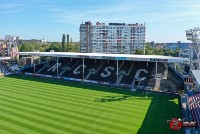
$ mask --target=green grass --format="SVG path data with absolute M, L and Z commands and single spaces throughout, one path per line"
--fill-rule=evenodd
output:
M 26 76 L 10 76 L 8 77 L 0 78 L 0 134 L 14 133 L 15 134 L 35 134 L 39 133 L 50 134 L 56 133 L 57 134 L 67 133 L 80 134 L 84 133 L 88 134 L 156 134 L 181 133 L 181 131 L 174 132 L 168 128 L 167 120 L 176 117 L 181 117 L 180 109 L 177 98 L 173 96 L 161 94 L 140 92 L 133 92 L 123 89 L 119 89 L 100 86 L 89 85 L 73 82 L 51 79 L 37 78 Z

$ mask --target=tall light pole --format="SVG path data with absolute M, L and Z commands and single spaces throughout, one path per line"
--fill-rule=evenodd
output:
M 193 70 L 199 70 L 200 68 L 200 41 L 199 37 L 200 35 L 200 31 L 199 27 L 195 27 L 192 29 L 186 30 L 186 36 L 187 40 L 188 40 L 192 41 L 192 45 L 189 47 L 190 51 L 190 68 Z
M 146 30 L 146 23 L 144 22 L 145 32 Z M 145 41 L 144 43 L 144 56 L 145 54 Z

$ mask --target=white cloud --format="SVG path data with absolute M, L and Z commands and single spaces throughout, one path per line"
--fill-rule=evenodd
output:
M 18 12 L 22 11 L 24 5 L 23 4 L 15 3 L 10 4 L 6 3 L 7 4 L 1 4 L 0 9 L 0 14 L 11 14 L 20 13 Z
M 140 23 L 147 22 L 147 28 L 148 36 L 154 37 L 158 36 L 162 40 L 169 38 L 167 37 L 160 37 L 163 35 L 156 35 L 152 36 L 156 30 L 160 32 L 166 32 L 162 34 L 168 34 L 167 31 L 170 31 L 169 27 L 172 29 L 177 29 L 184 32 L 184 28 L 187 26 L 188 27 L 197 25 L 200 20 L 199 16 L 200 12 L 200 1 L 198 0 L 142 0 L 108 0 L 103 3 L 105 1 L 96 2 L 96 0 L 33 0 L 28 1 L 20 0 L 13 0 L 12 3 L 10 2 L 1 3 L 0 8 L 0 14 L 14 14 L 25 13 L 22 15 L 26 15 L 27 10 L 30 14 L 30 16 L 37 16 L 37 18 L 42 17 L 41 21 L 45 20 L 48 24 L 48 22 L 55 22 L 50 24 L 53 28 L 54 23 L 59 25 L 60 22 L 64 27 L 65 24 L 71 28 L 74 33 L 78 34 L 78 30 L 79 24 L 83 21 L 90 21 L 94 23 L 98 21 L 107 23 L 111 22 Z M 99 5 L 96 3 L 100 3 Z M 33 14 L 30 13 L 33 12 Z
M 111 5 L 98 6 L 96 5 L 88 7 L 90 8 L 85 7 L 85 9 L 75 10 L 64 9 L 59 7 L 54 6 L 52 5 L 47 8 L 47 11 L 49 11 L 51 15 L 51 21 L 56 22 L 68 22 L 79 21 L 79 24 L 84 18 L 84 20 L 99 21 L 118 21 L 125 18 L 124 16 L 128 16 L 129 18 L 129 13 L 133 12 L 134 10 L 135 12 L 138 10 L 140 2 L 137 2 L 133 3 L 128 0 L 124 0 L 124 1 L 117 4 Z

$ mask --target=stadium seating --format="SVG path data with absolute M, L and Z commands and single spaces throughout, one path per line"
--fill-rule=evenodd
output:
M 117 68 L 116 66 L 116 62 L 112 60 L 102 60 L 101 63 L 96 63 L 101 65 L 99 66 L 100 68 L 99 67 L 97 72 L 96 70 L 96 74 L 91 76 L 90 78 L 89 76 L 89 80 L 93 80 L 97 81 L 104 82 L 116 83 L 116 75 L 117 77 L 116 72 Z
M 83 63 L 82 59 L 76 58 L 74 58 L 67 62 L 63 68 L 64 71 L 65 69 L 65 72 L 61 75 L 59 76 L 73 78 L 82 79 L 82 67 Z
M 198 92 L 199 93 L 191 94 L 188 98 L 188 102 L 190 105 L 196 102 L 196 101 L 200 101 L 200 93 Z
M 60 76 L 64 75 L 64 73 L 68 74 L 66 72 L 68 69 L 69 71 L 72 66 L 73 61 L 74 62 L 76 62 L 77 59 L 65 58 L 59 58 L 59 63 L 61 63 L 61 66 L 59 66 L 58 76 Z
M 11 72 L 9 68 L 0 62 L 0 73 L 6 74 L 10 74 Z
M 161 80 L 160 89 L 162 90 L 166 90 L 172 92 L 176 90 L 174 89 L 183 90 L 184 81 L 180 78 L 181 77 L 174 73 L 174 70 L 170 67 L 168 67 L 168 74 L 167 79 L 163 79 Z
M 87 80 L 95 80 L 95 76 L 96 76 L 98 72 L 100 72 L 102 67 L 104 63 L 105 62 L 107 61 L 102 60 L 100 60 L 96 59 L 98 60 L 90 59 L 85 59 L 85 63 L 86 67 L 84 72 L 84 76 L 86 77 L 83 77 Z
M 194 104 L 190 106 L 191 116 L 192 116 L 192 120 L 197 122 L 197 123 L 200 127 L 200 103 L 194 103 Z
M 192 120 L 196 121 L 200 128 L 200 92 L 199 91 L 195 93 L 192 91 L 187 95 L 189 95 L 188 99 L 188 103 L 190 108 Z
M 139 66 L 139 62 L 125 61 L 121 63 L 121 68 L 119 69 L 119 82 L 125 84 L 132 84 L 134 77 L 137 71 L 138 68 L 139 70 L 138 64 Z M 123 79 L 120 80 L 120 78 L 121 78 Z
M 137 81 L 137 86 L 151 87 L 155 87 L 155 83 L 156 79 L 155 80 L 156 68 L 156 64 L 157 63 L 153 62 L 131 61 L 119 61 L 118 64 L 118 72 L 119 70 L 118 79 L 118 83 L 117 82 L 117 61 L 113 60 L 97 59 L 84 59 L 84 79 L 87 80 L 91 80 L 100 82 L 105 82 L 113 84 L 124 84 L 129 85 L 133 85 L 134 82 Z M 73 78 L 78 79 L 82 79 L 83 77 L 83 59 L 79 58 L 59 58 L 58 63 L 58 76 L 61 77 Z M 165 87 L 169 90 L 175 90 L 180 89 L 180 85 L 182 84 L 181 79 L 173 73 L 173 70 L 169 68 L 168 75 L 167 79 L 165 80 L 161 79 L 161 83 L 160 87 L 163 88 Z M 57 63 L 54 59 L 52 61 L 45 63 L 35 65 L 35 73 L 38 74 L 57 76 Z M 165 64 L 159 63 L 157 65 L 157 77 L 163 78 L 164 77 L 164 73 L 166 70 Z M 34 72 L 34 68 L 33 66 L 31 67 L 23 70 L 23 72 L 27 72 L 32 73 Z
M 149 62 L 147 66 L 147 63 L 143 62 L 140 62 L 140 63 L 139 67 L 148 71 L 148 73 L 144 72 L 141 72 L 140 77 L 146 77 L 146 79 L 140 82 L 140 86 L 154 87 L 155 85 L 155 77 L 156 71 L 155 62 Z M 159 62 L 158 65 L 160 64 Z M 159 73 L 158 71 L 157 73 Z M 158 69 L 159 71 L 159 68 Z
M 35 73 L 46 74 L 44 73 L 48 74 L 47 73 L 45 70 L 43 73 L 43 69 L 44 71 L 46 67 L 47 68 L 52 65 L 55 61 L 51 61 L 49 62 L 37 64 L 35 64 Z M 23 70 L 23 72 L 34 73 L 34 65 L 33 65 L 29 68 L 27 68 Z

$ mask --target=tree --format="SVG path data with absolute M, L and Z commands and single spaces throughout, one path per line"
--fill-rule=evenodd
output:
M 66 51 L 65 43 L 66 41 L 66 36 L 67 35 L 63 34 L 62 39 L 62 52 Z
M 174 49 L 172 56 L 178 57 L 179 55 L 180 49 L 176 49 L 175 51 Z
M 179 55 L 180 50 L 179 49 L 175 50 L 168 49 L 158 48 L 153 48 L 150 43 L 146 42 L 148 43 L 145 43 L 145 55 L 158 55 L 173 56 L 178 57 Z M 134 54 L 138 54 L 139 55 L 143 54 L 143 50 L 137 49 L 136 50 Z
M 144 54 L 144 51 L 140 49 L 136 49 L 135 53 L 133 54 L 137 54 L 140 55 Z
M 158 48 L 156 49 L 154 49 L 155 55 L 164 55 L 163 50 L 164 49 Z
M 154 50 L 150 49 L 146 49 L 145 47 L 145 55 L 154 55 Z
M 80 52 L 80 43 L 76 42 L 71 42 L 69 45 L 69 46 L 67 50 L 69 52 Z
M 72 40 L 72 36 L 70 39 L 70 43 L 71 45 L 73 41 Z
M 29 44 L 22 44 L 21 48 L 20 46 L 20 51 L 23 52 L 32 52 L 36 49 L 34 49 L 34 45 L 31 43 Z
M 67 48 L 69 48 L 69 34 L 67 34 Z
M 46 43 L 44 45 L 43 43 L 40 47 L 39 51 L 42 52 L 47 52 L 48 48 L 49 50 L 50 44 Z
M 20 38 L 19 43 L 19 45 L 22 45 L 22 40 Z
M 33 43 L 33 44 L 35 48 L 35 50 L 40 50 L 41 46 L 41 44 L 37 43 Z
M 56 52 L 58 52 L 62 51 L 62 44 L 53 42 L 54 43 L 51 43 L 49 48 L 48 51 L 53 50 Z

